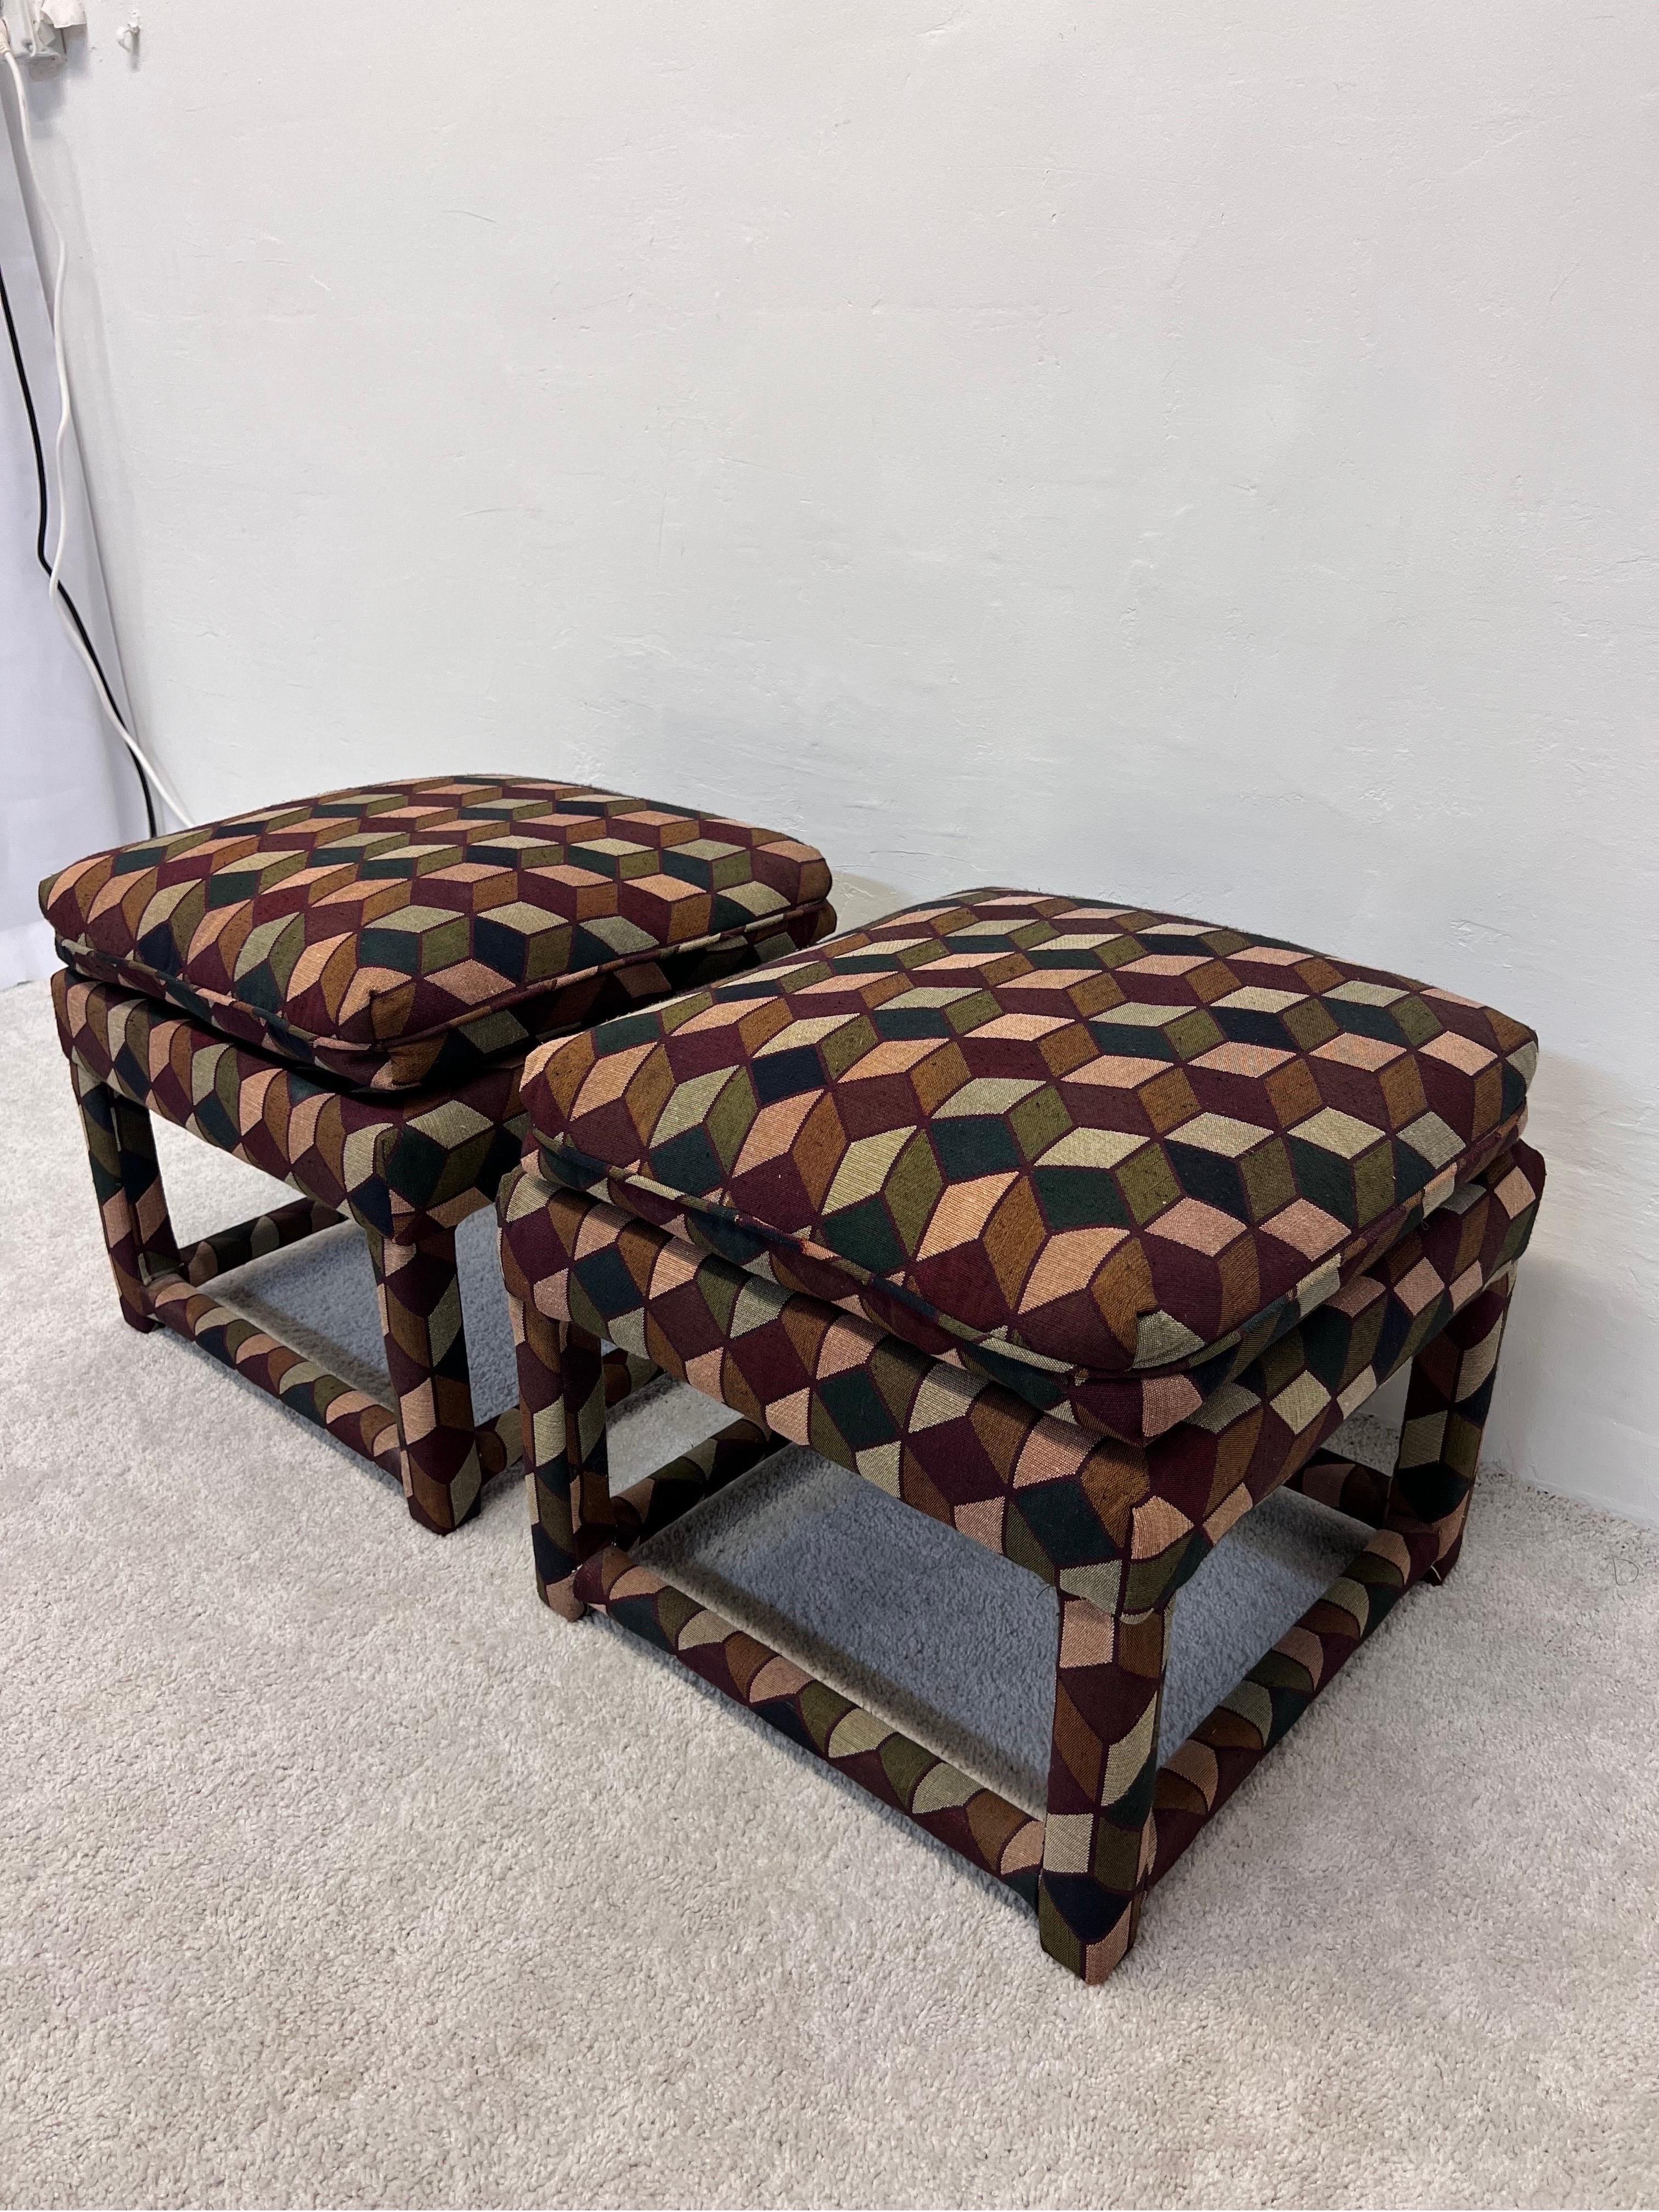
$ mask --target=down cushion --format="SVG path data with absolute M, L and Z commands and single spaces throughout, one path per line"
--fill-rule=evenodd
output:
M 465 1080 L 478 1066 L 555 1032 L 814 939 L 833 926 L 829 868 L 816 848 L 774 830 L 573 783 L 489 776 L 428 779 L 330 793 L 89 856 L 44 882 L 40 903 L 73 971 L 163 999 L 207 1025 L 354 1087 L 389 1091 Z
M 1143 1380 L 1207 1367 L 1247 1337 L 1256 1346 L 1317 1305 L 1504 1152 L 1521 1129 L 1537 1040 L 1526 1024 L 1459 995 L 1249 932 L 1109 903 L 997 888 L 957 892 L 719 984 L 543 1048 L 526 1065 L 524 1096 L 545 1174 L 655 1220 L 693 1219 L 701 1241 L 828 1298 L 848 1297 L 926 1349 L 953 1339 L 1000 1370 Z

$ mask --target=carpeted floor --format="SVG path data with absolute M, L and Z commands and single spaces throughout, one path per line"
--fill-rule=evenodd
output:
M 1659 1538 L 1489 1474 L 1452 1584 L 1413 1595 L 1153 1898 L 1137 1952 L 1104 1989 L 1088 1992 L 1049 1965 L 1007 1895 L 604 1623 L 568 1629 L 535 1604 L 517 1482 L 447 1542 L 421 1534 L 370 1470 L 185 1346 L 118 1322 L 44 987 L 0 996 L 4 1318 L 0 1364 L 0 2200 L 9 2204 L 1632 2204 L 1659 2197 Z M 1041 1791 L 1053 1626 L 1040 1585 L 799 1453 L 676 1536 L 677 1572 L 758 1626 L 786 1608 L 805 1624 L 801 1654 L 1023 1798 Z M 1248 1521 L 1182 1601 L 1170 1724 L 1178 1735 L 1328 1578 L 1352 1528 L 1290 1498 Z M 243 1289 L 373 1371 L 377 1352 L 365 1258 L 344 1231 L 249 1273 Z M 262 1178 L 163 1130 L 177 1220 L 187 1234 L 252 1210 Z M 505 1399 L 511 1368 L 486 1219 L 471 1242 L 472 1332 L 485 1409 Z M 700 1404 L 660 1393 L 631 1414 L 625 1461 L 705 1420 Z

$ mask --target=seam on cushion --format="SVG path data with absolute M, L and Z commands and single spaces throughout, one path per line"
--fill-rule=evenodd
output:
M 998 1353 L 1052 1374 L 1057 1363 L 1052 1355 L 1024 1356 L 1030 1348 L 1011 1340 L 1006 1322 L 982 1332 L 947 1316 L 906 1285 L 865 1268 L 825 1246 L 696 1194 L 673 1192 L 677 1204 L 720 1224 L 753 1236 L 775 1249 L 842 1273 L 865 1287 L 893 1298 L 946 1334 L 975 1347 L 993 1342 Z M 1297 1304 L 1300 1285 L 1293 1285 L 1223 1337 L 1204 1346 L 1192 1359 L 1157 1368 L 1096 1368 L 1069 1362 L 1068 1373 L 1139 1385 L 1190 1372 L 1234 1343 L 1241 1342 L 1278 1310 L 1285 1316 L 1255 1357 L 1326 1302 L 1323 1297 L 1302 1313 Z M 1425 1222 L 1437 1208 L 1423 1211 L 1421 1192 L 1351 1237 L 1332 1277 L 1328 1296 L 1375 1258 Z M 1516 1138 L 1526 1113 L 1524 1104 L 1516 1114 L 1461 1154 L 1450 1189 L 1472 1182 Z M 561 1140 L 550 1140 L 538 1133 L 540 1148 L 550 1159 L 557 1154 L 592 1166 L 608 1180 L 615 1178 L 631 1188 L 656 1192 L 663 1188 L 627 1166 L 599 1160 Z M 1381 1224 L 1394 1222 L 1390 1233 L 1381 1234 Z
M 397 1053 L 465 1030 L 470 1025 L 538 997 L 552 997 L 561 990 L 628 969 L 743 940 L 757 932 L 782 927 L 830 904 L 830 893 L 823 897 L 762 916 L 745 927 L 722 930 L 676 945 L 644 948 L 611 961 L 547 978 L 482 1003 L 460 1017 L 383 1040 L 359 1041 L 335 1032 L 310 1032 L 277 1015 L 252 1006 L 231 994 L 213 991 L 136 961 L 103 952 L 88 942 L 55 938 L 55 949 L 64 962 L 90 980 L 109 981 L 148 997 L 155 996 L 137 979 L 150 976 L 160 985 L 189 994 L 204 1009 L 221 1009 L 259 1025 L 274 1039 L 289 1040 L 301 1054 L 331 1050 L 385 1064 Z M 77 966 L 79 961 L 97 961 L 118 972 L 115 977 L 99 977 Z M 194 1015 L 215 1027 L 208 1012 Z
M 1115 1426 L 1094 1391 L 1139 1394 L 1141 1384 L 1133 1376 L 1114 1376 L 1087 1369 L 1073 1370 L 1072 1384 L 1057 1394 L 1066 1402 L 1064 1412 L 1055 1399 L 1026 1394 L 1015 1376 L 977 1365 L 972 1352 L 954 1348 L 932 1355 L 965 1374 L 1002 1384 L 1038 1411 L 1073 1419 L 1087 1434 L 1104 1436 L 1139 1449 L 1149 1446 L 1188 1416 L 1182 1411 L 1155 1423 L 1139 1419 Z M 1547 1178 L 1547 1164 L 1537 1151 L 1517 1137 L 1497 1151 L 1460 1188 L 1473 1193 L 1471 1204 L 1496 1200 L 1500 1181 L 1518 1168 L 1532 1184 L 1532 1201 L 1524 1210 L 1524 1230 L 1518 1243 L 1485 1279 L 1490 1284 L 1514 1268 L 1529 1243 Z M 1269 1341 L 1249 1346 L 1210 1380 L 1199 1402 L 1208 1403 L 1218 1391 L 1255 1369 L 1273 1346 L 1304 1329 L 1320 1326 L 1320 1308 L 1298 1316 Z M 1447 1227 L 1444 1209 L 1437 1209 L 1367 1260 L 1349 1279 L 1351 1285 L 1370 1281 L 1389 1287 L 1376 1270 L 1401 1243 L 1418 1239 L 1426 1259 L 1432 1239 Z M 819 1291 L 797 1290 L 795 1293 L 840 1310 L 878 1328 L 909 1350 L 921 1349 L 890 1328 L 879 1316 L 863 1311 L 847 1297 L 834 1299 Z M 597 1200 L 599 1204 L 684 1242 L 689 1231 L 641 1213 L 621 1202 L 614 1192 Z M 719 1252 L 705 1251 L 701 1256 L 720 1263 Z

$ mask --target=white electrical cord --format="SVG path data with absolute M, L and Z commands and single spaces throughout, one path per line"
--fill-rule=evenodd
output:
M 90 675 L 101 710 L 121 741 L 137 760 L 180 827 L 193 827 L 191 817 L 130 730 L 96 663 L 73 626 L 61 598 L 60 572 L 68 534 L 68 510 L 64 495 L 64 448 L 74 418 L 64 336 L 63 300 L 67 258 L 64 234 L 42 189 L 34 159 L 33 129 L 25 83 L 3 20 L 0 20 L 0 54 L 12 78 L 32 195 L 56 240 L 56 263 L 49 309 L 61 406 L 53 450 L 58 521 L 57 541 L 47 585 L 48 595 L 68 638 Z

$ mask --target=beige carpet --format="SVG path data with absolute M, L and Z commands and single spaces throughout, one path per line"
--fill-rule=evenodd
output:
M 557 1624 L 534 1603 L 518 1485 L 447 1542 L 424 1536 L 370 1471 L 183 1345 L 118 1323 L 44 988 L 0 997 L 4 1320 L 0 1340 L 0 2199 L 9 2204 L 1627 2204 L 1659 2196 L 1659 1538 L 1489 1475 L 1452 1585 L 1413 1596 L 1152 1899 L 1138 1951 L 1104 1990 L 1087 1992 L 1044 1960 L 1030 1920 L 1006 1894 L 614 1630 Z M 1028 1796 L 1042 1769 L 1049 1621 L 1040 1586 L 798 1454 L 679 1541 L 684 1571 L 759 1620 L 787 1605 L 826 1666 L 922 1727 Z M 1182 1605 L 1176 1704 L 1189 1711 L 1297 1610 L 1345 1528 L 1291 1499 L 1231 1540 Z M 345 1232 L 261 1268 L 248 1289 L 372 1364 L 362 1255 Z M 186 1233 L 258 1204 L 259 1179 L 184 1139 L 166 1147 Z M 477 1364 L 507 1387 L 487 1236 L 472 1240 Z M 657 1398 L 633 1419 L 635 1458 L 701 1412 Z

